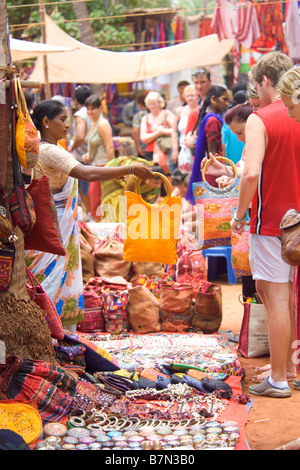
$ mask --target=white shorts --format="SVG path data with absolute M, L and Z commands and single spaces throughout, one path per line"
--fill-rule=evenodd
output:
M 294 272 L 294 268 L 283 261 L 281 255 L 281 241 L 276 237 L 252 234 L 250 234 L 249 241 L 249 259 L 253 280 L 262 280 L 279 283 L 285 283 L 289 281 L 293 281 Z

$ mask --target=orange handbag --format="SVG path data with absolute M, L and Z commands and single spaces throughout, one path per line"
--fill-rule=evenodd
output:
M 19 78 L 15 78 L 15 89 L 17 109 L 17 117 L 15 137 L 15 142 L 17 154 L 21 165 L 26 168 L 30 169 L 35 166 L 39 158 L 39 139 L 38 132 L 30 116 L 22 88 L 21 83 Z
M 159 173 L 153 173 L 162 178 L 166 185 L 167 194 L 163 201 L 158 204 L 148 204 L 142 197 L 139 192 L 139 188 L 141 180 L 137 179 L 134 192 L 129 191 L 125 191 L 126 219 L 126 236 L 124 246 L 123 256 L 125 260 L 135 262 L 156 262 L 166 264 L 176 264 L 177 260 L 177 245 L 181 216 L 181 197 L 171 197 L 171 187 L 167 178 L 163 175 Z

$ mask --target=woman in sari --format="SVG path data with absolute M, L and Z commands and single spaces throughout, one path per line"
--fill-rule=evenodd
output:
M 77 185 L 79 179 L 90 182 L 107 180 L 115 178 L 122 178 L 128 174 L 133 174 L 144 180 L 152 176 L 149 166 L 139 163 L 133 163 L 129 165 L 112 168 L 98 167 L 90 165 L 86 166 L 75 160 L 71 154 L 58 145 L 58 141 L 64 138 L 69 131 L 69 127 L 67 111 L 61 102 L 54 100 L 47 100 L 39 103 L 33 111 L 33 120 L 41 136 L 39 162 L 49 179 L 50 188 L 53 194 L 58 220 L 66 255 L 60 256 L 31 250 L 26 253 L 26 262 L 32 272 L 36 276 L 55 305 L 63 325 L 73 332 L 76 328 L 76 324 L 84 319 L 83 285 L 79 241 L 79 231 L 77 219 L 78 190 Z M 37 165 L 36 170 L 36 177 L 42 177 L 41 171 Z

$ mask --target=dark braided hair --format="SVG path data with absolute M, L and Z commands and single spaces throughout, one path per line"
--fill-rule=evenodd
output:
M 204 100 L 198 115 L 197 120 L 197 121 L 193 130 L 193 133 L 197 133 L 200 127 L 202 121 L 204 117 L 207 113 L 207 109 L 211 103 L 211 99 L 214 95 L 217 98 L 222 97 L 227 90 L 228 89 L 224 86 L 220 85 L 216 85 L 211 88 L 208 92 Z

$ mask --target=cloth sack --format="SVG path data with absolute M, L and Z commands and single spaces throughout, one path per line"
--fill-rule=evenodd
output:
M 217 246 L 226 246 L 231 244 L 231 228 L 230 224 L 232 217 L 232 209 L 237 205 L 238 199 L 239 184 L 240 180 L 237 177 L 237 171 L 233 162 L 227 158 L 221 157 L 216 157 L 219 161 L 230 164 L 234 171 L 235 176 L 232 183 L 227 187 L 222 189 L 211 186 L 205 179 L 205 172 L 210 163 L 209 159 L 202 169 L 202 182 L 197 182 L 193 183 L 193 193 L 199 217 L 199 240 L 201 249 L 205 249 Z
M 192 310 L 193 288 L 192 286 L 173 282 L 172 284 L 161 284 L 160 291 L 160 309 L 161 327 L 162 331 L 179 332 L 185 332 L 190 329 L 192 320 Z
M 50 253 L 57 255 L 65 256 L 66 252 L 63 244 L 60 230 L 57 218 L 57 214 L 53 197 L 49 184 L 49 179 L 46 175 L 41 165 L 38 163 L 43 175 L 41 178 L 35 179 L 33 174 L 33 178 L 27 189 L 33 200 L 36 216 L 36 222 L 29 235 L 25 235 L 24 240 L 24 246 L 27 251 L 31 249 L 43 252 Z
M 247 358 L 268 356 L 269 354 L 268 332 L 266 311 L 264 305 L 260 303 L 251 303 L 243 302 L 244 307 L 243 318 L 239 338 L 238 350 L 243 357 Z
M 288 264 L 292 266 L 296 266 L 300 265 L 300 213 L 295 209 L 289 209 L 284 215 L 281 221 L 280 228 L 282 230 L 282 234 L 280 238 L 282 247 L 281 251 L 282 259 Z
M 177 255 L 176 248 L 181 218 L 181 201 L 180 197 L 171 197 L 171 187 L 167 178 L 163 175 L 159 173 L 153 173 L 159 176 L 165 181 L 167 188 L 167 195 L 161 203 L 157 204 L 150 204 L 144 201 L 142 197 L 139 193 L 139 187 L 142 181 L 138 178 L 135 187 L 135 192 L 125 191 L 126 203 L 126 236 L 124 244 L 124 259 L 128 261 L 137 262 L 154 262 L 166 264 L 175 264 L 177 261 Z
M 27 292 L 32 301 L 34 301 L 46 314 L 46 320 L 48 324 L 52 338 L 60 340 L 64 338 L 64 332 L 62 324 L 59 316 L 57 312 L 54 304 L 30 270 L 26 266 L 26 271 L 28 282 L 26 282 L 26 286 Z
M 159 302 L 155 295 L 151 292 L 143 285 L 140 285 L 128 290 L 128 306 L 127 304 L 129 322 L 133 332 L 138 333 L 152 333 L 159 332 L 161 328 L 159 310 Z
M 38 132 L 30 116 L 27 106 L 26 101 L 19 77 L 14 79 L 17 110 L 17 118 L 15 140 L 16 150 L 20 163 L 23 167 L 31 169 L 36 165 L 39 157 L 39 139 Z
M 123 254 L 124 246 L 122 242 L 108 238 L 94 253 L 94 267 L 96 276 L 105 277 L 109 277 L 120 276 L 128 279 L 131 267 L 131 262 L 123 258 Z
M 206 334 L 216 333 L 219 329 L 222 319 L 222 293 L 221 286 L 220 286 L 207 281 L 201 284 L 195 298 L 192 326 L 195 331 L 201 331 Z
M 184 145 L 183 145 L 180 150 L 178 157 L 178 169 L 183 173 L 191 173 L 192 169 L 193 169 L 193 156 L 191 150 L 191 149 Z

